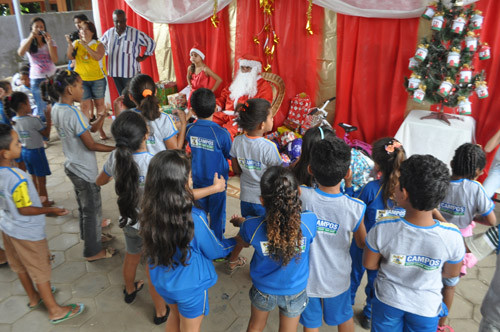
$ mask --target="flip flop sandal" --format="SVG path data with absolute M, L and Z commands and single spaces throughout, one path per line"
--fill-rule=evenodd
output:
M 111 222 L 111 219 L 105 218 L 107 219 L 103 219 L 101 225 L 102 229 L 103 228 L 110 226 Z
M 43 302 L 43 301 L 41 298 L 38 303 L 34 305 L 30 305 L 28 302 L 27 307 L 31 310 L 37 309 Z M 57 289 L 55 286 L 51 286 L 51 290 L 52 294 L 56 294 L 54 293 L 58 290 Z
M 84 311 L 85 306 L 83 303 L 79 303 L 77 304 L 71 304 L 69 305 L 71 308 L 65 316 L 59 319 L 50 319 L 49 322 L 53 324 L 57 324 L 62 322 L 76 317 Z M 73 313 L 73 310 L 77 307 L 79 307 L 79 310 L 75 313 Z
M 438 332 L 455 332 L 453 328 L 451 326 L 447 325 L 442 325 L 444 326 L 438 326 L 437 331 Z
M 248 260 L 244 257 L 240 256 L 236 261 L 230 262 L 232 261 L 227 261 L 226 268 L 226 272 L 227 274 L 231 275 L 238 269 L 246 265 L 247 261 Z M 231 269 L 231 264 L 237 264 L 233 266 Z
M 139 292 L 143 288 L 144 284 L 144 282 L 140 285 L 138 287 L 139 281 L 135 282 L 134 283 L 135 289 L 132 293 L 128 294 L 125 287 L 123 291 L 124 295 L 124 301 L 128 304 L 132 303 L 135 299 L 138 291 Z M 168 312 L 167 315 L 168 317 Z
M 165 322 L 166 322 L 169 316 L 170 310 L 170 308 L 167 304 L 166 307 L 167 310 L 165 315 L 161 317 L 157 317 L 155 313 L 155 316 L 154 314 L 153 321 L 155 325 L 160 325 Z
M 87 262 L 94 262 L 103 259 L 107 259 L 112 257 L 118 252 L 114 249 L 109 247 L 105 249 L 105 256 L 103 257 L 91 260 L 87 260 Z

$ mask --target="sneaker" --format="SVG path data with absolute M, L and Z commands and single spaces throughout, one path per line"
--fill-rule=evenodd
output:
M 371 319 L 367 317 L 363 312 L 360 317 L 360 324 L 363 329 L 370 330 L 371 328 Z

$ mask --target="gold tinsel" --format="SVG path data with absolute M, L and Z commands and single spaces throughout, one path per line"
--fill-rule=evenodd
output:
M 211 18 L 211 22 L 214 27 L 217 28 L 218 28 L 218 25 L 219 21 L 217 17 L 218 1 L 219 0 L 214 0 L 214 5 L 213 14 Z
M 312 30 L 311 26 L 312 14 L 312 0 L 308 0 L 308 7 L 306 15 L 307 19 L 305 30 L 310 34 L 308 35 L 313 35 L 314 33 Z

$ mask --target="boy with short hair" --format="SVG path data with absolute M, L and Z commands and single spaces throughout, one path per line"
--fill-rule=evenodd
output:
M 7 125 L 0 123 L 0 226 L 8 262 L 12 270 L 18 274 L 19 279 L 29 298 L 28 309 L 35 309 L 43 302 L 48 310 L 50 323 L 56 324 L 79 315 L 84 309 L 84 304 L 72 304 L 68 306 L 61 306 L 55 302 L 50 283 L 51 268 L 50 261 L 50 254 L 45 234 L 45 214 L 51 213 L 60 216 L 68 214 L 69 210 L 52 207 L 42 207 L 38 194 L 31 179 L 20 169 L 11 167 L 12 161 L 21 155 L 21 145 L 17 133 Z
M 30 69 L 29 65 L 23 65 L 22 67 L 21 65 L 19 72 L 19 76 L 17 84 L 14 84 L 13 89 L 15 91 L 19 91 L 25 93 L 29 98 L 30 105 L 32 110 L 33 114 L 37 114 L 36 109 L 36 102 L 35 102 L 33 94 L 31 90 L 31 85 L 29 75 L 29 69 Z
M 188 125 L 186 131 L 186 139 L 191 150 L 192 158 L 192 170 L 193 188 L 203 188 L 212 185 L 215 177 L 223 177 L 227 182 L 229 170 L 227 159 L 230 159 L 231 139 L 230 135 L 228 131 L 211 120 L 216 108 L 216 103 L 215 96 L 211 90 L 205 88 L 201 88 L 192 93 L 190 100 L 191 106 L 195 114 L 199 119 L 195 122 Z M 226 190 L 203 198 L 197 201 L 210 217 L 210 227 L 218 239 L 222 241 L 225 230 L 226 214 Z
M 401 164 L 399 182 L 395 192 L 395 202 L 407 211 L 404 218 L 394 216 L 383 218 L 369 231 L 364 252 L 363 265 L 368 269 L 379 270 L 375 283 L 375 296 L 372 303 L 372 331 L 407 331 L 436 332 L 438 325 L 439 315 L 442 309 L 442 278 L 452 278 L 458 276 L 465 253 L 465 247 L 461 233 L 455 225 L 448 223 L 442 223 L 432 218 L 432 211 L 444 198 L 448 189 L 450 177 L 447 165 L 430 155 L 414 155 Z
M 309 170 L 318 185 L 318 189 L 301 186 L 301 194 L 302 208 L 313 212 L 318 216 L 316 240 L 311 244 L 310 255 L 310 273 L 307 288 L 309 303 L 300 318 L 300 322 L 304 327 L 305 332 L 318 331 L 322 324 L 323 317 L 327 325 L 337 326 L 340 332 L 354 331 L 353 312 L 351 304 L 350 289 L 351 258 L 349 252 L 351 233 L 354 233 L 354 239 L 359 247 L 363 249 L 366 232 L 363 221 L 366 205 L 362 201 L 341 193 L 340 187 L 341 179 L 351 177 L 350 163 L 351 159 L 350 147 L 336 136 L 316 142 L 312 147 Z

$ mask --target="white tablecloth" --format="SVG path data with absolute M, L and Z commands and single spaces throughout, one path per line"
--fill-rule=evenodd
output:
M 455 151 L 458 147 L 464 143 L 475 142 L 475 121 L 472 117 L 455 115 L 465 120 L 449 119 L 451 126 L 443 121 L 435 119 L 429 119 L 421 120 L 420 118 L 433 112 L 422 110 L 413 110 L 408 114 L 395 136 L 403 145 L 408 157 L 414 154 L 430 154 L 443 161 L 449 166 Z

